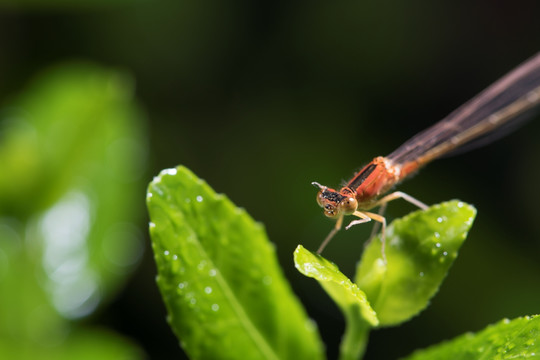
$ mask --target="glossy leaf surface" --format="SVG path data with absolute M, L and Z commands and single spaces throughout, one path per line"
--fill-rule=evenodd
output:
M 158 284 L 169 313 L 169 322 L 186 352 L 194 359 L 226 358 L 231 359 L 318 359 L 322 357 L 322 348 L 313 324 L 307 317 L 303 309 L 284 278 L 277 261 L 274 248 L 267 239 L 263 226 L 255 221 L 242 209 L 237 208 L 223 195 L 217 194 L 205 183 L 183 166 L 163 171 L 149 184 L 147 202 L 151 221 L 150 230 L 158 271 Z
M 398 324 L 411 318 L 427 306 L 431 298 L 437 291 L 458 253 L 459 249 L 466 237 L 477 211 L 471 206 L 459 201 L 452 201 L 435 205 L 424 211 L 417 211 L 395 221 L 388 227 L 386 237 L 386 263 L 383 259 L 380 240 L 376 238 L 368 245 L 357 268 L 356 283 L 366 294 L 380 321 L 380 326 L 389 326 Z
M 469 333 L 460 336 L 452 340 L 436 345 L 424 350 L 419 350 L 404 360 L 429 360 L 433 359 L 448 360 L 473 360 L 488 359 L 499 360 L 522 359 L 540 359 L 540 316 L 533 317 L 524 317 L 511 320 L 503 320 L 475 334 Z

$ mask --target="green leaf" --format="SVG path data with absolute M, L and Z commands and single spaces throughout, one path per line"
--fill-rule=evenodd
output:
M 142 252 L 142 233 L 137 227 L 137 200 L 144 188 L 142 180 L 145 164 L 146 145 L 141 114 L 133 99 L 133 85 L 128 75 L 87 63 L 70 63 L 56 66 L 45 71 L 27 86 L 2 109 L 0 127 L 0 240 L 0 335 L 14 341 L 34 341 L 40 343 L 57 343 L 64 338 L 68 320 L 91 314 L 104 299 L 113 295 L 136 264 Z
M 5 338 L 0 338 L 0 353 L 3 359 L 32 360 L 36 359 L 43 360 L 93 360 L 97 359 L 104 360 L 113 360 L 124 359 L 128 360 L 145 359 L 144 353 L 136 345 L 115 333 L 109 331 L 98 329 L 88 329 L 82 330 L 80 329 L 64 335 L 57 343 L 33 343 L 30 347 L 28 342 L 20 342 Z
M 490 359 L 500 360 L 511 359 L 540 359 L 540 316 L 523 317 L 512 320 L 503 320 L 475 334 L 469 333 L 460 336 L 452 340 L 436 345 L 424 350 L 417 351 L 410 356 L 405 358 L 405 360 L 429 360 L 433 359 L 444 360 L 467 360 Z
M 323 350 L 317 332 L 284 278 L 277 261 L 274 248 L 268 241 L 262 225 L 256 222 L 242 209 L 236 208 L 225 196 L 217 194 L 205 183 L 184 167 L 162 171 L 149 185 L 147 203 L 151 221 L 150 231 L 158 272 L 158 285 L 168 311 L 170 324 L 188 355 L 194 359 L 226 358 L 231 359 L 321 359 Z
M 327 260 L 320 255 L 312 253 L 299 244 L 294 253 L 294 259 L 296 268 L 304 275 L 316 279 L 338 305 L 344 312 L 348 311 L 351 307 L 359 307 L 359 313 L 364 321 L 373 326 L 378 325 L 378 320 L 376 315 L 369 303 L 364 292 L 355 284 L 343 274 L 335 264 Z
M 0 174 L 0 213 L 16 215 L 22 218 L 26 215 L 49 208 L 64 196 L 69 189 L 74 188 L 93 191 L 96 186 L 110 185 L 99 189 L 112 197 L 110 201 L 113 206 L 119 200 L 115 193 L 121 190 L 122 200 L 132 197 L 123 195 L 124 191 L 119 182 L 130 191 L 135 179 L 141 177 L 145 167 L 146 141 L 142 134 L 142 121 L 140 112 L 133 100 L 133 81 L 128 75 L 87 63 L 66 63 L 46 70 L 32 82 L 19 97 L 8 103 L 2 113 L 0 132 L 0 161 L 3 170 Z
M 368 332 L 371 327 L 378 325 L 378 320 L 376 315 L 369 303 L 364 292 L 362 291 L 343 274 L 339 270 L 337 266 L 324 258 L 307 250 L 299 244 L 294 253 L 294 259 L 296 267 L 300 272 L 306 276 L 316 279 L 319 283 L 340 308 L 345 317 L 347 326 L 341 350 L 341 355 L 343 359 L 356 359 L 360 357 L 365 348 Z
M 457 201 L 452 201 L 435 205 L 424 211 L 416 211 L 401 219 L 396 220 L 388 227 L 386 235 L 386 263 L 381 254 L 381 241 L 377 238 L 373 239 L 364 252 L 357 269 L 356 282 L 366 294 L 380 321 L 380 326 L 389 326 L 398 324 L 411 318 L 427 306 L 431 298 L 437 291 L 457 255 L 459 249 L 465 239 L 476 214 L 476 210 L 470 205 Z

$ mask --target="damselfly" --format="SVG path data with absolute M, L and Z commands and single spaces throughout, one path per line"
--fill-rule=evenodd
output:
M 516 68 L 439 122 L 410 139 L 389 155 L 385 157 L 377 157 L 362 169 L 340 190 L 335 190 L 315 182 L 311 183 L 318 187 L 317 202 L 323 209 L 326 216 L 337 220 L 334 228 L 324 240 L 317 252 L 321 253 L 330 240 L 342 226 L 344 215 L 352 215 L 357 218 L 349 223 L 346 228 L 373 220 L 382 224 L 383 257 L 386 221 L 383 215 L 387 202 L 401 198 L 423 209 L 428 208 L 425 204 L 402 192 L 398 191 L 385 195 L 398 183 L 421 167 L 433 160 L 457 149 L 472 147 L 493 140 L 495 131 L 506 134 L 507 130 L 533 114 L 533 110 L 540 104 L 540 52 Z M 379 214 L 366 211 L 376 207 L 380 207 Z

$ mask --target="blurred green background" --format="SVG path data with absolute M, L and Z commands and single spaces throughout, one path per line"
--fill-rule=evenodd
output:
M 332 226 L 317 206 L 311 180 L 336 187 L 376 155 L 386 155 L 410 137 L 441 118 L 540 49 L 540 3 L 534 0 L 499 4 L 488 1 L 351 1 L 337 2 L 163 1 L 51 1 L 11 0 L 0 5 L 0 236 L 0 351 L 16 351 L 4 344 L 17 338 L 22 348 L 53 348 L 66 342 L 80 353 L 96 348 L 79 339 L 94 339 L 89 344 L 109 343 L 127 357 L 178 359 L 184 356 L 165 321 L 165 312 L 154 279 L 156 273 L 146 229 L 145 186 L 161 169 L 183 164 L 265 224 L 289 280 L 319 327 L 331 358 L 335 358 L 344 324 L 339 312 L 315 282 L 307 280 L 293 268 L 292 253 L 298 243 L 315 250 Z M 456 198 L 477 206 L 478 218 L 452 270 L 429 309 L 401 327 L 373 332 L 366 359 L 391 359 L 470 330 L 475 331 L 501 318 L 540 313 L 540 223 L 537 218 L 540 195 L 540 125 L 536 118 L 514 133 L 484 148 L 433 163 L 399 188 L 428 204 Z M 324 253 L 351 277 L 370 226 L 340 233 Z M 404 215 L 413 207 L 398 201 L 387 209 L 388 218 Z M 68 238 L 65 242 L 48 240 L 55 229 Z M 58 271 L 78 276 L 59 279 Z M 63 268 L 53 261 L 66 261 L 72 267 Z M 74 236 L 85 251 L 71 245 Z M 35 358 L 31 351 L 19 358 Z

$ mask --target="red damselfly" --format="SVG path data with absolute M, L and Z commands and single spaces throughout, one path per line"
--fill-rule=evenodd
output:
M 317 202 L 323 209 L 326 216 L 337 220 L 335 226 L 322 243 L 317 252 L 321 253 L 330 240 L 342 226 L 344 215 L 352 215 L 356 217 L 346 228 L 373 220 L 382 224 L 382 252 L 384 257 L 384 245 L 386 221 L 383 215 L 387 202 L 401 198 L 423 209 L 428 208 L 425 204 L 402 192 L 396 191 L 386 195 L 394 186 L 429 162 L 455 150 L 481 145 L 494 139 L 499 134 L 505 134 L 511 128 L 533 114 L 533 110 L 540 104 L 540 52 L 510 72 L 465 104 L 434 125 L 410 139 L 389 155 L 385 157 L 377 157 L 358 172 L 354 176 L 346 185 L 338 191 L 315 182 L 311 183 L 318 187 Z M 366 211 L 376 207 L 380 207 L 379 214 Z

